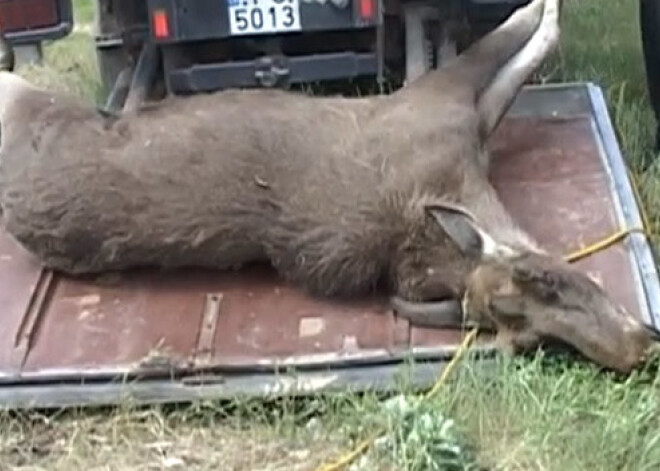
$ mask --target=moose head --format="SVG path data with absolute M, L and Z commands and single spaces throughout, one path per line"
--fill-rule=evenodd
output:
M 659 333 L 610 299 L 605 290 L 590 277 L 561 259 L 537 249 L 513 247 L 496 241 L 465 209 L 454 205 L 433 205 L 427 207 L 428 212 L 442 228 L 463 255 L 471 260 L 475 268 L 467 275 L 461 308 L 466 321 L 497 332 L 496 343 L 499 349 L 511 353 L 517 353 L 531 349 L 546 341 L 557 341 L 572 346 L 589 359 L 603 366 L 624 373 L 642 364 L 660 339 Z M 403 310 L 425 312 L 429 318 L 441 319 L 445 326 L 456 320 L 456 300 L 431 303 L 414 303 L 395 298 L 392 303 Z

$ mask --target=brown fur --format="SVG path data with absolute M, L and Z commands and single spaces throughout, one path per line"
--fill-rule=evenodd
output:
M 86 105 L 33 88 L 1 73 L 0 86 L 12 84 L 11 92 L 0 98 L 2 145 L 0 152 L 0 199 L 7 231 L 50 267 L 74 274 L 118 270 L 136 266 L 237 268 L 249 262 L 269 261 L 283 277 L 318 295 L 346 296 L 368 292 L 380 284 L 405 301 L 462 299 L 475 319 L 496 326 L 509 345 L 535 345 L 543 334 L 556 335 L 605 365 L 625 371 L 639 362 L 648 345 L 639 323 L 622 316 L 593 282 L 541 251 L 532 240 L 515 225 L 486 178 L 488 159 L 484 143 L 524 80 L 556 42 L 555 18 L 543 23 L 542 13 L 550 11 L 542 0 L 534 1 L 443 69 L 430 73 L 391 96 L 358 99 L 312 98 L 278 90 L 230 91 L 182 99 L 174 97 L 151 109 L 114 119 L 106 118 Z M 606 325 L 606 333 L 594 348 L 589 325 L 552 323 L 552 316 L 592 320 L 598 308 L 605 313 L 595 321 Z M 623 359 L 612 354 L 611 348 L 628 348 Z M 519 317 L 507 312 L 503 295 Z M 592 316 L 574 317 L 587 311 Z
M 476 162 L 483 149 L 475 104 L 478 94 L 503 61 L 515 53 L 533 32 L 539 18 L 517 31 L 501 31 L 502 39 L 478 43 L 454 64 L 419 80 L 416 85 L 391 96 L 360 99 L 314 98 L 277 90 L 230 91 L 186 98 L 172 98 L 151 109 L 111 121 L 83 103 L 30 88 L 19 93 L 8 111 L 13 118 L 2 123 L 2 203 L 8 232 L 52 267 L 72 274 L 116 270 L 143 265 L 174 267 L 192 265 L 224 269 L 255 261 L 270 261 L 282 276 L 321 295 L 350 295 L 367 291 L 380 282 L 410 299 L 432 298 L 436 286 L 460 296 L 468 266 L 424 211 L 425 204 L 449 198 L 483 208 L 480 215 L 497 234 L 508 217 Z M 430 277 L 427 268 L 439 265 L 444 267 Z

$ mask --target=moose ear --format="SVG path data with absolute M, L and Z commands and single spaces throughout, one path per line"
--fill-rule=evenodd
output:
M 503 254 L 503 247 L 501 246 L 476 223 L 474 217 L 465 210 L 457 206 L 446 204 L 434 204 L 425 206 L 426 211 L 431 215 L 465 255 L 474 258 L 478 258 L 482 259 L 495 257 Z

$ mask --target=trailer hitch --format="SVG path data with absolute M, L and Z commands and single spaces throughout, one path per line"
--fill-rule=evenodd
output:
M 285 77 L 290 76 L 290 70 L 286 63 L 286 58 L 281 56 L 265 56 L 255 60 L 255 66 L 256 70 L 254 74 L 255 78 L 261 86 L 270 88 L 275 86 Z

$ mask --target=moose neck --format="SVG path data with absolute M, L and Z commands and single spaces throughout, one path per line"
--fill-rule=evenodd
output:
M 515 248 L 540 253 L 545 253 L 537 242 L 514 221 L 511 215 L 505 207 L 491 184 L 486 181 L 479 181 L 477 185 L 473 182 L 465 182 L 462 194 L 462 204 L 471 211 L 480 225 L 485 230 L 499 243 Z
M 484 160 L 490 159 L 487 150 L 480 151 L 476 148 L 464 148 L 462 153 L 457 151 L 454 158 L 448 159 L 446 153 L 439 157 L 430 152 L 428 158 L 420 159 L 410 165 L 405 174 L 401 172 L 398 177 L 408 179 L 408 187 L 412 189 L 409 198 L 416 199 L 418 195 L 426 195 L 437 200 L 449 202 L 464 208 L 475 217 L 479 225 L 494 238 L 497 242 L 521 249 L 542 252 L 537 242 L 516 223 L 488 179 L 488 172 Z M 397 185 L 391 186 L 402 188 L 401 181 L 396 181 Z

